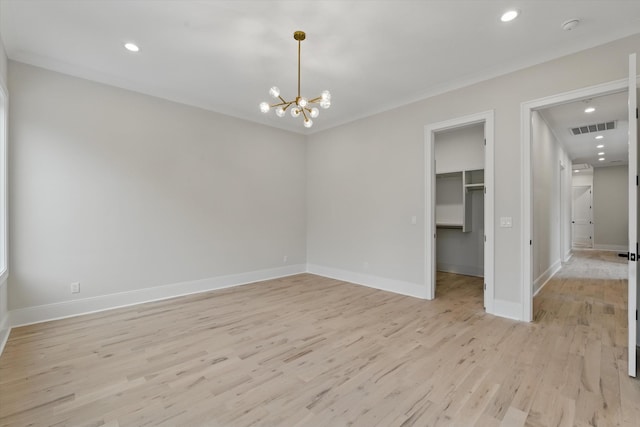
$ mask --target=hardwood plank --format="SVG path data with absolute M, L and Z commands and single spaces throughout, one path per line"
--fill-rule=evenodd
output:
M 527 324 L 484 314 L 482 279 L 439 272 L 437 300 L 425 301 L 306 274 L 13 329 L 0 360 L 0 426 L 104 425 L 109 426 L 151 425 L 264 426 L 505 426 L 636 425 L 640 415 L 640 382 L 626 376 L 626 266 L 611 253 L 586 251 L 578 252 L 534 299 L 535 322 Z

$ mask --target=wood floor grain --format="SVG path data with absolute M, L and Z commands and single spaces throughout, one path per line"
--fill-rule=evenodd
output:
M 626 266 L 611 253 L 584 251 L 577 254 L 534 300 L 535 323 L 521 323 L 485 314 L 482 307 L 482 279 L 439 273 L 437 300 L 425 301 L 307 274 L 13 329 L 0 362 L 0 426 L 508 426 L 640 426 L 640 384 L 626 375 Z

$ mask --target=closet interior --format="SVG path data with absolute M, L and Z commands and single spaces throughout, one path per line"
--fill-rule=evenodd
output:
M 438 271 L 481 277 L 484 276 L 484 152 L 485 143 L 484 123 L 480 123 L 435 133 L 436 199 L 435 211 L 436 231 L 436 267 Z

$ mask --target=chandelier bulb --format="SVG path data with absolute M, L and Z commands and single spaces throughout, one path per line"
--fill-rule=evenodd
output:
M 319 116 L 319 112 L 318 108 L 314 107 L 310 110 L 310 116 L 313 118 L 317 118 Z
M 297 104 L 301 107 L 303 108 L 307 106 L 308 102 L 306 98 L 302 97 L 298 99 Z
M 277 98 L 280 96 L 280 91 L 278 87 L 274 86 L 269 90 L 269 93 L 272 97 Z
M 304 127 L 309 128 L 311 128 L 313 124 L 313 121 L 310 119 L 306 119 L 304 122 Z
M 270 105 L 266 102 L 261 102 L 259 106 L 262 113 L 268 113 L 270 109 Z
M 291 116 L 294 117 L 298 117 L 300 114 L 300 110 L 297 108 L 292 108 L 291 111 Z
M 275 112 L 278 117 L 282 117 L 286 114 L 284 109 L 281 107 L 277 107 L 279 108 L 276 108 Z
M 331 97 L 331 95 L 329 91 L 327 90 L 323 90 L 321 94 L 321 99 L 324 101 L 330 101 Z
M 330 100 L 326 100 L 322 99 L 320 103 L 320 107 L 324 109 L 328 109 L 329 108 L 331 104 Z

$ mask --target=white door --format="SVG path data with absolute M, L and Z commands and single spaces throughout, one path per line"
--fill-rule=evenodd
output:
M 638 231 L 638 127 L 638 107 L 637 103 L 638 93 L 636 76 L 637 72 L 636 54 L 631 54 L 629 58 L 629 172 L 629 230 L 628 297 L 628 330 L 629 336 L 628 341 L 628 372 L 630 376 L 636 377 L 637 313 L 637 288 L 638 284 L 637 275 Z
M 592 222 L 592 195 L 591 186 L 574 186 L 572 189 L 572 246 L 578 248 L 592 248 L 592 234 L 593 227 Z

